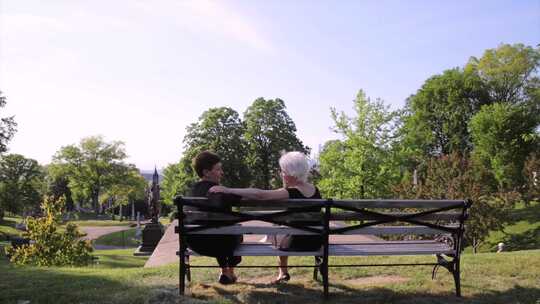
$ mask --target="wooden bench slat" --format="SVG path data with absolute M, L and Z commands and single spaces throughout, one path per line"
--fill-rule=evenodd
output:
M 353 235 L 357 234 L 366 235 L 383 235 L 406 234 L 424 235 L 439 234 L 447 234 L 448 232 L 441 230 L 433 228 L 422 226 L 371 226 L 373 227 L 368 227 L 351 230 L 342 233 L 342 235 Z M 449 225 L 444 227 L 452 228 L 456 228 L 459 226 L 453 225 Z
M 190 234 L 206 235 L 211 234 L 235 234 L 233 235 L 248 234 L 274 235 L 281 234 L 308 235 L 318 234 L 317 233 L 306 231 L 285 226 L 270 226 L 266 227 L 258 226 L 245 226 L 235 225 L 233 226 L 225 226 L 217 228 L 208 228 L 194 232 L 190 232 Z M 344 235 L 382 235 L 405 234 L 426 234 L 424 235 L 447 233 L 447 232 L 438 229 L 421 226 L 371 226 L 347 231 L 339 234 Z M 318 229 L 322 229 L 322 227 L 314 226 L 309 226 Z M 452 225 L 445 227 L 455 228 L 458 226 Z M 198 227 L 195 225 L 188 225 L 185 227 Z
M 381 242 L 381 244 L 366 243 L 358 244 L 329 244 L 329 254 L 332 256 L 359 256 L 382 255 L 413 255 L 424 254 L 428 255 L 435 254 L 454 254 L 455 250 L 444 243 L 426 243 L 422 244 L 414 243 L 409 244 L 401 242 L 400 244 L 389 242 Z M 270 244 L 262 243 L 249 243 L 247 244 L 242 244 L 235 250 L 234 255 L 241 256 L 319 256 L 323 255 L 322 249 L 318 251 L 301 252 L 291 251 L 285 251 L 279 250 Z M 197 253 L 189 250 L 187 254 L 197 256 Z
M 203 220 L 208 222 L 213 221 L 219 221 L 236 220 L 240 217 L 233 215 L 213 212 L 199 211 L 185 211 L 186 218 L 185 223 L 188 224 Z M 275 217 L 274 220 L 300 221 L 305 220 L 322 221 L 324 216 L 321 212 L 305 212 L 303 213 L 296 213 Z M 365 220 L 374 220 L 379 219 L 374 216 L 362 214 L 355 212 L 341 212 L 337 213 L 331 214 L 330 219 L 332 221 Z M 458 220 L 461 218 L 461 213 L 453 212 L 442 213 L 428 214 L 416 217 L 413 218 L 417 220 L 432 221 L 443 220 L 447 221 Z M 241 212 L 249 216 L 261 216 L 273 214 L 284 210 L 273 210 L 269 211 L 247 211 Z M 389 213 L 383 213 L 392 216 L 406 216 L 412 213 L 398 212 L 391 212 Z
M 198 221 L 212 222 L 213 221 L 231 221 L 238 220 L 240 217 L 233 215 L 213 212 L 199 211 L 185 211 L 185 224 L 195 223 Z M 304 212 L 302 213 L 296 213 L 279 216 L 273 218 L 273 220 L 292 222 L 297 221 L 321 221 L 322 226 L 323 214 L 319 212 Z M 274 214 L 279 211 L 260 211 L 258 212 L 243 212 L 244 214 L 252 216 L 262 216 Z
M 310 235 L 317 234 L 312 232 L 306 231 L 285 226 L 270 226 L 266 227 L 258 226 L 245 226 L 235 225 L 233 226 L 226 226 L 218 228 L 207 228 L 203 230 L 189 233 L 192 234 L 235 234 L 233 235 L 247 234 L 274 235 L 281 234 Z M 310 227 L 318 229 L 322 229 L 322 227 L 310 226 Z M 197 225 L 186 225 L 186 227 L 194 227 Z
M 465 206 L 465 201 L 461 200 L 334 200 L 334 204 L 341 205 L 349 207 L 362 208 L 440 208 L 447 207 L 455 205 L 461 207 Z
M 333 221 L 337 220 L 341 221 L 356 220 L 374 220 L 379 219 L 374 216 L 362 214 L 355 212 L 338 212 L 330 215 L 330 220 Z M 446 212 L 444 213 L 440 213 L 428 214 L 420 216 L 415 217 L 412 219 L 419 220 L 429 221 L 444 220 L 450 221 L 455 220 L 459 220 L 461 217 L 461 213 L 455 212 Z M 389 212 L 384 214 L 392 216 L 406 216 L 412 213 L 400 212 Z

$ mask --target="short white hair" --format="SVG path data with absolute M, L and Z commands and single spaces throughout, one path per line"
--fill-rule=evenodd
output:
M 295 177 L 299 180 L 306 182 L 309 174 L 309 166 L 308 161 L 306 155 L 300 152 L 296 151 L 291 151 L 293 152 L 288 152 L 282 155 L 279 160 L 279 164 L 281 169 L 286 175 Z

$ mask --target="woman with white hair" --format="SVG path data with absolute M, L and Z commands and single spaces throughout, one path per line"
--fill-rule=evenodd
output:
M 283 154 L 279 161 L 281 177 L 283 182 L 283 188 L 272 190 L 265 190 L 253 188 L 229 188 L 221 186 L 215 186 L 210 189 L 210 192 L 220 192 L 233 194 L 241 196 L 247 199 L 266 200 L 297 199 L 317 199 L 321 198 L 319 190 L 313 185 L 307 181 L 309 173 L 309 165 L 306 157 L 303 153 L 294 151 Z M 322 245 L 323 241 L 321 237 L 317 235 L 279 235 L 271 237 L 273 245 L 281 250 L 288 251 L 314 251 L 319 250 Z M 279 274 L 277 278 L 273 283 L 282 283 L 290 280 L 290 276 L 287 270 L 288 260 L 288 256 L 279 256 Z

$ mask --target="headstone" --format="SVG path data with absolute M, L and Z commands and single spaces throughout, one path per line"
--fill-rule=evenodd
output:
M 503 252 L 504 250 L 504 248 L 505 244 L 501 242 L 500 243 L 499 242 L 497 246 L 498 250 L 497 248 L 497 253 Z

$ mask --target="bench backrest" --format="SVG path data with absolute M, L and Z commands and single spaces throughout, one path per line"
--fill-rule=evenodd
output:
M 412 235 L 426 238 L 442 235 L 453 236 L 456 247 L 461 242 L 467 211 L 472 202 L 465 200 L 357 200 L 297 199 L 274 201 L 242 200 L 230 203 L 231 210 L 220 209 L 216 202 L 202 197 L 183 197 L 179 196 L 175 199 L 179 212 L 179 228 L 185 235 L 196 234 L 289 234 L 306 235 L 310 234 L 331 235 L 365 234 L 374 235 Z M 204 207 L 205 211 L 183 211 L 184 206 Z M 249 226 L 233 225 L 252 220 L 257 220 L 262 222 L 251 222 Z

